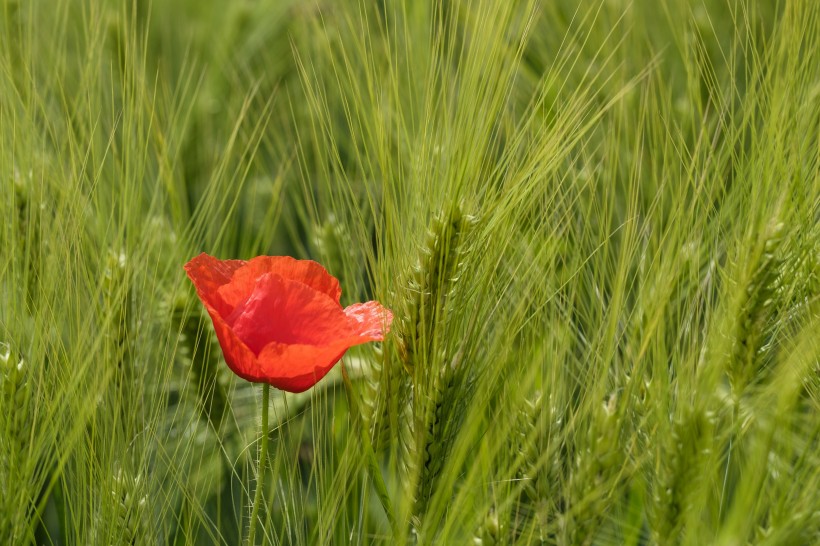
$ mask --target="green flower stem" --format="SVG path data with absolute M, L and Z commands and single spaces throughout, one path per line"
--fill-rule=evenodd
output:
M 254 546 L 256 525 L 262 497 L 262 493 L 264 482 L 264 471 L 267 464 L 268 438 L 268 418 L 269 396 L 270 384 L 264 384 L 262 394 L 261 448 L 259 458 L 256 486 L 249 529 L 248 540 L 247 545 Z

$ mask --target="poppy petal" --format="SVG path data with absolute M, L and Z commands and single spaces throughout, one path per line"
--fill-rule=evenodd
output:
M 342 342 L 327 347 L 297 344 L 283 344 L 274 342 L 266 346 L 260 354 L 258 360 L 259 367 L 268 382 L 278 388 L 292 392 L 301 392 L 308 389 L 322 379 L 342 357 L 350 345 Z
M 284 278 L 277 274 L 267 273 L 258 278 L 253 292 L 247 300 L 238 306 L 226 322 L 231 325 L 237 335 L 256 355 L 269 343 L 300 344 L 322 346 L 350 336 L 354 332 L 351 328 L 352 324 L 339 305 L 324 293 L 316 291 L 304 284 Z
M 341 289 L 337 279 L 332 276 L 318 263 L 310 260 L 297 260 L 288 256 L 259 256 L 245 262 L 242 267 L 235 271 L 231 279 L 219 289 L 220 294 L 225 301 L 234 308 L 248 299 L 260 277 L 268 273 L 273 273 L 285 278 L 305 285 L 316 291 L 323 293 L 338 304 L 341 293 Z
M 208 311 L 212 319 L 215 331 L 226 362 L 231 370 L 244 379 L 255 382 L 269 382 L 266 376 L 260 372 L 257 357 L 237 335 L 221 316 L 206 305 Z
M 189 261 L 185 266 L 186 272 L 193 283 L 200 298 L 204 303 L 214 308 L 217 312 L 226 316 L 236 307 L 223 299 L 219 293 L 219 288 L 230 282 L 236 271 L 247 263 L 241 260 L 220 260 L 204 253 L 202 253 Z
M 393 317 L 391 312 L 376 301 L 370 301 L 365 303 L 359 303 L 348 306 L 344 310 L 344 314 L 353 319 L 357 323 L 355 327 L 360 337 L 364 338 L 368 341 L 383 341 L 385 333 L 389 332 Z

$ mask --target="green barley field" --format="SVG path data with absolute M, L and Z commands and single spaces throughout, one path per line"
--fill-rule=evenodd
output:
M 244 545 L 299 545 L 820 545 L 820 3 L 811 0 L 189 0 L 0 0 L 0 545 Z M 210 319 L 182 266 L 201 251 L 223 259 L 279 254 L 318 261 L 342 283 L 342 305 L 376 299 L 394 312 L 392 327 L 384 342 L 353 347 L 324 380 L 300 395 L 270 389 L 268 433 L 261 428 L 262 386 L 235 376 L 226 365 Z

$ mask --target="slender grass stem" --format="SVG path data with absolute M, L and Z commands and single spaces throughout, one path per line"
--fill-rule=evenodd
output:
M 248 545 L 253 545 L 255 540 L 256 525 L 259 512 L 259 507 L 261 503 L 264 480 L 264 471 L 267 464 L 267 450 L 269 397 L 270 385 L 264 383 L 262 394 L 261 446 L 260 451 L 256 487 L 251 516 L 248 537 Z

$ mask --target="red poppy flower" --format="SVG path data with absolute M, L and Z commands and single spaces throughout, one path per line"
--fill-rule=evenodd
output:
M 344 309 L 340 304 L 341 289 L 337 280 L 319 264 L 310 260 L 298 260 L 285 256 L 261 256 L 248 260 L 220 260 L 203 253 L 186 264 L 185 269 L 210 315 L 227 364 L 239 376 L 252 382 L 263 382 L 289 392 L 301 392 L 311 387 L 323 377 L 351 346 L 384 339 L 392 320 L 392 313 L 376 301 L 351 305 Z

